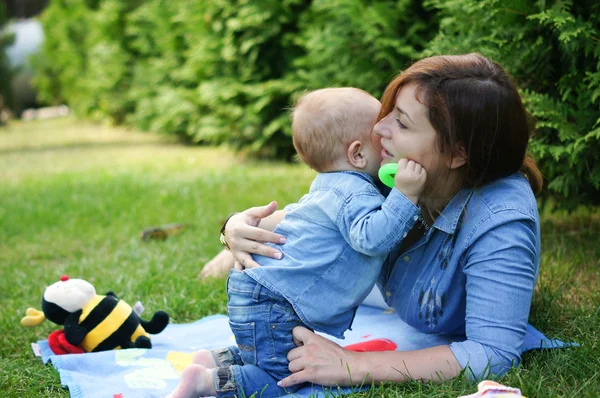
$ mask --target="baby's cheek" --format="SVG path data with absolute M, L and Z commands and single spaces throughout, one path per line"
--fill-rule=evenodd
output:
M 379 135 L 374 133 L 372 129 L 371 136 L 371 142 L 374 149 L 379 155 L 380 153 L 383 148 L 381 144 L 381 138 L 383 138 Z

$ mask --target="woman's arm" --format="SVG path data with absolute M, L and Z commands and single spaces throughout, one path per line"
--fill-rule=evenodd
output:
M 466 340 L 453 343 L 449 346 L 438 346 L 420 350 L 360 353 L 347 351 L 338 345 L 305 329 L 294 328 L 294 336 L 300 346 L 289 352 L 290 371 L 296 372 L 281 382 L 283 387 L 306 381 L 330 385 L 358 385 L 364 382 L 403 381 L 407 379 L 441 380 L 456 377 L 463 367 L 471 378 L 482 379 L 492 374 L 499 376 L 520 363 L 520 351 L 526 331 L 530 304 L 539 264 L 539 226 L 535 218 L 524 216 L 517 212 L 504 211 L 503 217 L 493 217 L 474 235 L 463 271 L 466 277 Z
M 225 233 L 226 239 L 231 251 L 223 250 L 207 263 L 199 274 L 200 278 L 225 276 L 234 265 L 237 260 L 245 266 L 245 262 L 249 268 L 259 265 L 252 260 L 250 253 L 277 258 L 278 252 L 281 257 L 280 252 L 273 248 L 265 245 L 260 242 L 286 243 L 283 236 L 271 232 L 284 217 L 286 212 L 282 210 L 276 211 L 278 203 L 274 201 L 265 206 L 251 208 L 230 218 L 226 224 Z
M 299 346 L 288 353 L 289 369 L 294 373 L 278 383 L 282 387 L 287 387 L 300 383 L 308 381 L 328 386 L 347 386 L 373 382 L 377 384 L 385 381 L 400 382 L 410 379 L 441 381 L 455 377 L 461 371 L 461 367 L 448 346 L 439 346 L 413 351 L 359 352 L 348 351 L 333 342 L 302 327 L 296 327 L 293 331 L 294 340 Z
M 473 241 L 469 243 L 470 248 L 465 257 L 463 272 L 466 278 L 466 301 L 465 332 L 468 340 L 460 342 L 454 342 L 450 346 L 458 361 L 467 371 L 470 377 L 479 379 L 486 378 L 491 374 L 502 375 L 512 367 L 518 366 L 521 359 L 520 354 L 527 328 L 529 312 L 539 264 L 539 226 L 535 218 L 531 218 L 510 210 L 506 210 L 493 216 L 473 234 Z

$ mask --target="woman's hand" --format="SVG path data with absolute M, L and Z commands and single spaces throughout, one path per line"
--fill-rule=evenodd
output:
M 337 344 L 303 327 L 297 327 L 293 329 L 294 341 L 298 347 L 288 352 L 289 369 L 293 374 L 278 382 L 279 387 L 287 387 L 308 381 L 327 386 L 345 386 L 362 382 L 356 358 L 357 353 L 346 350 Z
M 282 258 L 282 253 L 274 248 L 263 244 L 263 242 L 270 242 L 280 244 L 286 243 L 285 237 L 259 227 L 260 221 L 274 214 L 277 208 L 277 202 L 275 200 L 266 206 L 254 207 L 231 217 L 227 223 L 225 230 L 225 239 L 236 262 L 235 269 L 252 268 L 260 266 L 252 258 L 251 254 L 255 254 L 280 259 Z M 266 226 L 270 230 L 271 225 Z

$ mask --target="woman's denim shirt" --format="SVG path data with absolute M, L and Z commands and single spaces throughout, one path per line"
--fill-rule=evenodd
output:
M 540 258 L 540 227 L 536 201 L 527 179 L 520 173 L 496 181 L 476 189 L 463 189 L 450 201 L 429 231 L 404 253 L 392 252 L 385 262 L 377 282 L 388 305 L 395 309 L 401 319 L 422 332 L 457 335 L 456 341 L 449 346 L 460 364 L 474 377 L 484 377 L 490 373 L 500 375 L 520 362 L 520 352 L 528 322 L 531 299 L 539 268 Z
M 372 289 L 377 279 L 386 256 L 400 244 L 417 220 L 420 209 L 394 188 L 386 199 L 375 185 L 374 179 L 367 174 L 347 171 L 318 174 L 312 184 L 309 192 L 296 204 L 286 207 L 287 214 L 274 231 L 287 238 L 287 243 L 276 247 L 284 254 L 281 260 L 258 256 L 253 257 L 262 267 L 245 270 L 248 275 L 267 288 L 283 296 L 291 303 L 301 320 L 310 328 L 340 338 L 351 325 L 356 309 Z

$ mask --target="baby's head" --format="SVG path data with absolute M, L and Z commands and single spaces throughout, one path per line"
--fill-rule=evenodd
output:
M 326 172 L 346 170 L 357 170 L 376 176 L 381 160 L 381 155 L 372 147 L 370 135 L 377 119 L 381 104 L 378 100 L 366 92 L 356 88 L 327 88 L 310 92 L 299 99 L 292 113 L 292 126 L 294 146 L 299 156 L 309 167 L 319 172 Z

